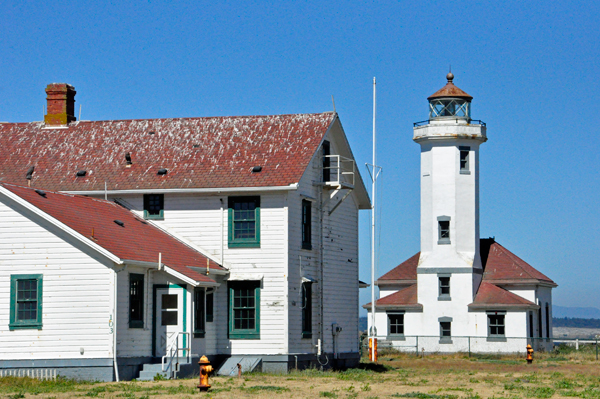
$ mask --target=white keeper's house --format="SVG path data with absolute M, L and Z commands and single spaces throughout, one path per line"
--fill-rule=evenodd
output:
M 187 369 L 197 371 L 197 359 L 188 359 L 192 355 L 206 355 L 227 374 L 240 362 L 246 370 L 286 372 L 290 367 L 357 365 L 359 358 L 358 325 L 358 211 L 371 206 L 339 118 L 335 113 L 262 116 L 93 121 L 77 121 L 74 115 L 75 89 L 66 83 L 47 86 L 47 113 L 44 122 L 0 123 L 0 358 L 0 371 L 52 369 L 65 376 L 101 380 L 151 378 L 164 367 L 152 365 L 164 361 L 169 376 L 176 368 L 173 363 L 190 363 Z
M 524 352 L 528 343 L 536 349 L 550 349 L 552 345 L 552 288 L 557 286 L 554 282 L 491 238 L 481 240 L 479 232 L 479 146 L 487 141 L 485 123 L 471 119 L 471 96 L 453 84 L 453 75 L 449 73 L 444 87 L 429 97 L 429 120 L 414 124 L 413 140 L 421 146 L 421 251 L 377 280 L 380 296 L 375 305 L 375 329 L 379 338 L 402 350 L 433 352 L 468 352 L 499 353 Z M 365 307 L 369 312 L 369 329 L 372 324 L 372 306 L 368 303 Z

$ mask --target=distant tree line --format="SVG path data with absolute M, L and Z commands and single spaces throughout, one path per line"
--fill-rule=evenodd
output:
M 553 327 L 566 327 L 587 328 L 600 328 L 600 319 L 569 318 L 565 317 L 566 318 L 553 318 Z

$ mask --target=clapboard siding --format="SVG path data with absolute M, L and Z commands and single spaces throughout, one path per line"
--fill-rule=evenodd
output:
M 0 358 L 4 360 L 33 359 L 76 359 L 107 358 L 112 356 L 112 338 L 108 324 L 112 308 L 112 288 L 113 274 L 112 270 L 71 245 L 63 239 L 7 206 L 0 203 L 0 288 Z M 10 278 L 12 274 L 43 274 L 42 321 L 42 330 L 32 329 L 9 330 Z
M 333 343 L 331 327 L 334 322 L 344 329 L 337 339 L 337 352 L 356 352 L 358 348 L 358 206 L 352 194 L 329 217 L 328 212 L 345 194 L 344 190 L 339 193 L 327 204 L 323 207 L 323 226 L 320 232 L 319 220 L 320 202 L 325 202 L 331 191 L 324 189 L 320 195 L 321 186 L 313 184 L 321 180 L 322 157 L 316 156 L 300 182 L 299 191 L 290 194 L 289 219 L 289 247 L 290 303 L 295 301 L 296 305 L 290 304 L 289 319 L 290 341 L 290 352 L 315 353 L 321 318 L 320 300 L 322 294 L 324 307 L 323 316 L 324 329 L 323 340 L 323 350 L 333 352 Z M 302 338 L 301 280 L 302 276 L 311 277 L 320 281 L 313 285 L 313 310 L 312 314 L 313 330 L 312 339 Z M 302 199 L 312 200 L 312 250 L 301 249 L 301 207 Z M 321 232 L 323 241 L 323 292 L 321 292 L 320 255 L 320 236 Z M 336 135 L 330 135 L 331 153 L 336 155 L 337 151 Z M 299 264 L 302 257 L 302 268 Z
M 260 319 L 260 340 L 227 340 L 227 283 L 223 282 L 215 291 L 215 321 L 206 335 L 204 346 L 205 352 L 257 354 L 279 354 L 288 352 L 287 310 L 288 306 L 287 277 L 288 260 L 287 227 L 287 193 L 256 193 L 261 197 L 260 222 L 260 248 L 228 248 L 228 233 L 227 196 L 170 194 L 164 194 L 164 220 L 154 222 L 166 230 L 175 233 L 217 259 L 222 259 L 221 248 L 224 249 L 223 258 L 225 266 L 229 267 L 231 277 L 235 279 L 236 274 L 254 274 L 262 277 Z M 141 215 L 143 210 L 143 195 L 120 197 L 130 205 L 136 213 Z M 194 343 L 202 350 L 202 342 Z M 168 258 L 162 259 L 168 266 Z M 209 339 L 209 335 L 217 336 Z

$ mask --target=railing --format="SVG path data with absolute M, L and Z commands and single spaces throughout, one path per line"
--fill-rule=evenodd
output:
M 174 333 L 169 337 L 171 339 L 167 342 L 167 346 L 166 350 L 167 354 L 162 357 L 162 371 L 167 373 L 168 379 L 172 378 L 175 379 L 177 374 L 180 370 L 180 352 L 183 352 L 181 357 L 183 357 L 185 362 L 184 364 L 189 364 L 191 361 L 191 356 L 190 345 L 191 341 L 189 332 L 180 332 Z M 183 342 L 186 347 L 179 347 L 179 337 L 180 335 L 184 336 Z M 169 361 L 165 364 L 166 359 Z
M 559 357 L 561 352 L 575 351 L 579 353 L 579 356 L 591 360 L 599 360 L 599 350 L 598 343 L 600 337 L 586 338 L 576 338 L 556 337 L 552 338 L 508 337 L 466 336 L 454 336 L 441 338 L 440 336 L 378 336 L 378 353 L 388 350 L 416 354 L 417 356 L 436 353 L 464 353 L 469 355 L 474 354 L 525 354 L 527 345 L 531 345 L 536 352 L 556 353 Z M 368 353 L 368 339 L 364 334 L 360 348 L 362 356 Z
M 327 155 L 324 157 L 329 159 L 329 166 L 325 166 L 322 168 L 329 171 L 329 179 L 325 182 L 332 185 L 350 184 L 353 187 L 355 183 L 355 161 L 352 159 L 344 157 L 340 155 Z
M 485 127 L 486 123 L 480 120 L 477 120 L 467 119 L 467 123 L 470 124 L 480 125 Z M 416 127 L 423 126 L 428 124 L 432 121 L 430 120 L 424 120 L 426 121 L 421 121 L 413 123 L 413 126 Z M 456 122 L 457 122 L 464 119 L 456 118 L 455 118 Z M 444 120 L 449 120 L 452 118 L 448 118 L 442 120 L 446 121 Z

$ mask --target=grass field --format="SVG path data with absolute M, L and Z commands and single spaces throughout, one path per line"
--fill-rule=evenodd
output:
M 206 393 L 198 392 L 196 379 L 168 381 L 105 383 L 83 382 L 61 379 L 54 381 L 39 381 L 27 378 L 0 377 L 0 397 L 11 399 L 33 398 L 44 399 L 59 399 L 89 397 L 142 399 L 159 398 L 264 398 L 394 398 L 443 399 L 482 398 L 600 398 L 600 362 L 595 361 L 595 348 L 583 348 L 579 351 L 565 348 L 548 354 L 537 354 L 533 364 L 528 366 L 523 358 L 514 356 L 492 356 L 468 357 L 462 354 L 450 355 L 431 355 L 420 358 L 411 355 L 387 352 L 381 356 L 379 364 L 362 363 L 361 368 L 342 371 L 330 371 L 306 370 L 283 375 L 272 375 L 257 373 L 244 375 L 241 379 L 219 377 L 211 378 L 212 389 Z

